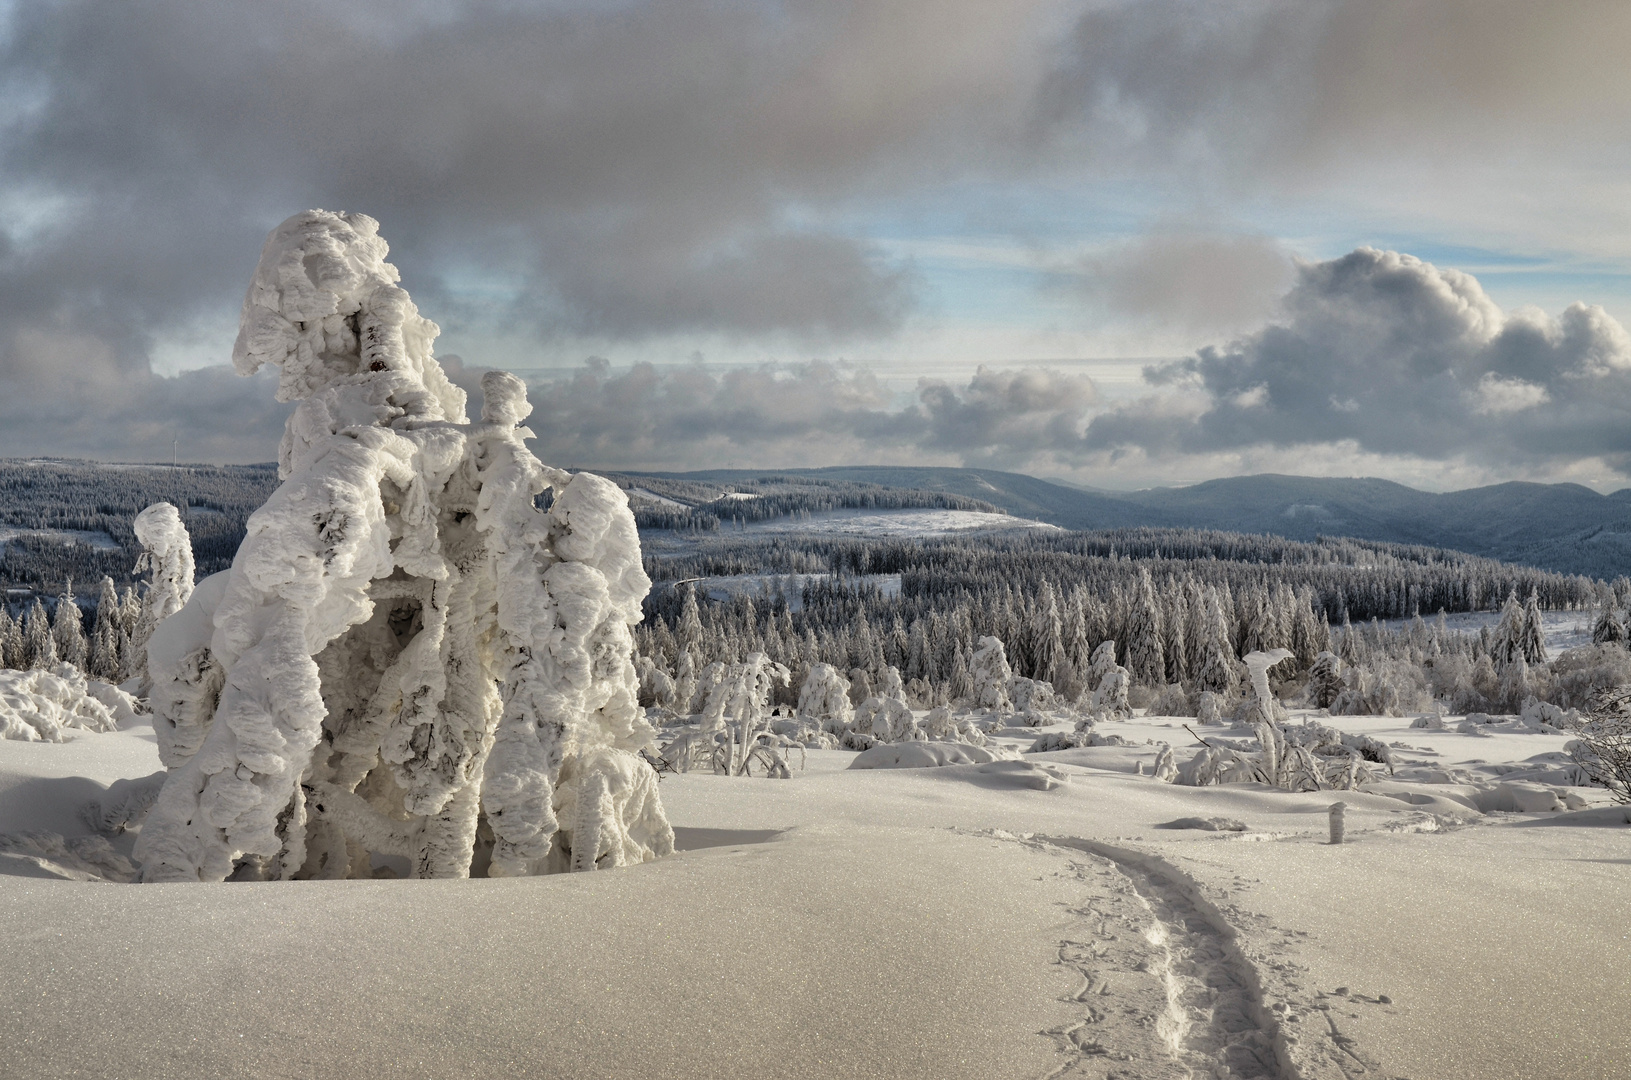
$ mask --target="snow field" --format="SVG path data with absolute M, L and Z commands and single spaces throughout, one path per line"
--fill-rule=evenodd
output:
M 1631 1052 L 1620 1018 L 1627 977 L 1602 955 L 1623 942 L 1624 808 L 1538 814 L 1481 814 L 1452 798 L 1422 806 L 1367 792 L 1289 794 L 1250 784 L 1184 789 L 1146 776 L 1163 740 L 1185 761 L 1193 743 L 1179 718 L 1144 717 L 1098 725 L 1131 743 L 929 768 L 859 769 L 854 752 L 813 750 L 788 782 L 693 773 L 663 778 L 660 791 L 683 852 L 617 873 L 460 882 L 323 882 L 123 887 L 24 877 L 26 856 L 0 856 L 0 940 L 10 977 L 0 984 L 0 1075 L 53 1076 L 511 1076 L 548 1068 L 558 1076 L 1201 1076 L 1342 1077 L 1607 1077 Z M 82 808 L 114 781 L 158 768 L 151 732 L 84 734 L 65 744 L 0 742 L 0 831 L 91 837 Z M 1552 734 L 1465 735 L 1409 728 L 1410 718 L 1337 717 L 1339 727 L 1394 743 L 1400 773 L 1424 763 L 1487 785 L 1567 741 Z M 1045 790 L 980 770 L 1014 764 L 1064 779 Z M 1160 827 L 1184 817 L 1237 819 L 1244 833 Z M 1327 807 L 1347 803 L 1348 843 L 1326 844 Z M 1030 745 L 1036 729 L 1004 729 L 993 747 L 1010 753 Z M 1398 782 L 1394 790 L 1428 796 L 1474 785 Z M 94 1024 L 59 1002 L 97 1000 Z M 1240 734 L 1187 722 L 1207 738 Z M 128 852 L 129 833 L 104 839 Z

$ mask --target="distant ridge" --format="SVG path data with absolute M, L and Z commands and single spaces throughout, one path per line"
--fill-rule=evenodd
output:
M 1269 474 L 1213 480 L 1190 486 L 1119 492 L 1085 490 L 1016 473 L 982 469 L 896 466 L 850 466 L 813 469 L 713 470 L 679 473 L 631 473 L 712 484 L 732 484 L 772 475 L 798 476 L 945 492 L 991 503 L 1014 514 L 1072 529 L 1108 529 L 1146 526 L 1207 528 L 1308 540 L 1325 535 L 1443 547 L 1567 573 L 1609 578 L 1631 573 L 1631 488 L 1603 496 L 1580 485 L 1513 482 L 1440 494 L 1424 492 L 1384 479 L 1319 478 Z

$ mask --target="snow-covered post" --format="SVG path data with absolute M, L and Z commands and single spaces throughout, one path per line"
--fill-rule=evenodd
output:
M 1329 809 L 1329 824 L 1330 844 L 1339 845 L 1344 842 L 1345 826 L 1345 803 L 1339 801 L 1331 805 Z
M 181 609 L 193 594 L 195 570 L 190 538 L 177 508 L 166 501 L 148 506 L 133 521 L 133 530 L 144 549 L 135 566 L 136 572 L 150 572 L 150 581 L 143 602 L 141 616 L 132 635 L 132 675 L 140 679 L 140 696 L 147 696 L 152 686 L 146 655 L 147 642 L 158 624 Z
M 467 877 L 481 821 L 492 835 L 491 876 L 620 865 L 673 851 L 651 768 L 634 754 L 655 736 L 639 708 L 632 633 L 649 585 L 626 495 L 604 478 L 547 468 L 527 448 L 525 384 L 502 371 L 484 375 L 482 417 L 467 421 L 465 394 L 448 380 L 430 351 L 438 329 L 413 307 L 371 217 L 311 211 L 292 217 L 270 235 L 246 298 L 233 362 L 245 376 L 270 363 L 279 370 L 278 399 L 297 402 L 278 454 L 281 486 L 253 516 L 231 570 L 190 607 L 198 616 L 165 620 L 166 655 L 196 661 L 202 648 L 220 668 L 220 699 L 195 750 L 182 746 L 135 848 L 146 881 L 370 876 L 370 853 L 406 856 L 419 877 Z M 547 488 L 555 497 L 546 513 L 534 501 Z

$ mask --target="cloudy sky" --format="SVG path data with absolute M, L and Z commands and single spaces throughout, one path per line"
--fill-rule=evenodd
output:
M 227 365 L 243 292 L 268 229 L 304 207 L 362 211 L 379 219 L 406 288 L 443 330 L 437 351 L 461 381 L 497 365 L 529 378 L 540 455 L 560 465 L 674 469 L 900 462 L 998 467 L 1118 489 L 1260 471 L 1383 476 L 1438 490 L 1509 479 L 1572 480 L 1610 491 L 1631 478 L 1631 141 L 1631 6 L 1482 0 L 686 0 L 128 3 L 0 2 L 0 454 L 155 459 L 271 460 L 285 413 L 264 380 L 235 378 Z

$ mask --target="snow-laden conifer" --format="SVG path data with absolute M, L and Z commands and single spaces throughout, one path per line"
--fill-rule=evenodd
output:
M 1147 568 L 1140 566 L 1136 592 L 1132 599 L 1126 634 L 1127 661 L 1126 666 L 1136 682 L 1151 687 L 1163 685 L 1166 680 L 1166 666 L 1162 638 L 1161 615 L 1152 580 Z
M 986 636 L 980 638 L 969 667 L 969 674 L 973 687 L 973 706 L 977 709 L 1003 714 L 1011 712 L 1013 708 L 1010 693 L 1014 675 L 1007 659 L 1003 642 L 996 637 Z
M 437 329 L 411 304 L 370 217 L 311 211 L 286 220 L 269 238 L 246 299 L 233 362 L 245 376 L 268 364 L 279 371 L 278 399 L 297 402 L 278 453 L 281 486 L 249 520 L 246 537 L 205 614 L 198 598 L 159 626 L 151 647 L 183 663 L 206 647 L 223 674 L 218 702 L 194 751 L 176 745 L 170 774 L 141 832 L 136 853 L 146 880 L 369 876 L 369 852 L 405 856 L 418 877 L 460 877 L 470 873 L 479 822 L 492 837 L 490 875 L 616 865 L 672 851 L 651 768 L 633 753 L 652 744 L 653 733 L 638 707 L 631 634 L 649 585 L 625 494 L 603 478 L 545 467 L 526 448 L 528 404 L 522 381 L 499 371 L 484 375 L 481 419 L 466 420 L 464 392 L 450 383 L 430 352 Z M 534 499 L 548 489 L 554 502 L 541 512 Z
M 51 631 L 57 655 L 61 662 L 69 664 L 83 672 L 87 669 L 87 643 L 83 630 L 83 616 L 72 590 L 72 582 L 69 578 L 64 593 L 59 596 L 53 615 Z

